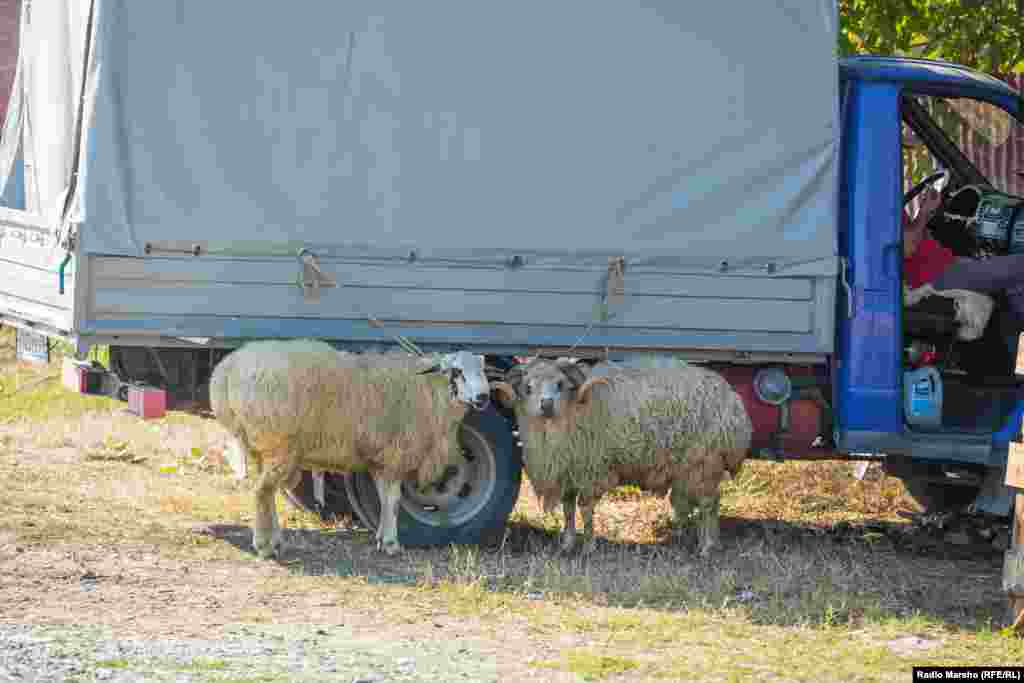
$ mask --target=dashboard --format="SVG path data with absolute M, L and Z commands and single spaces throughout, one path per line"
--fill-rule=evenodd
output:
M 958 255 L 982 259 L 997 255 L 1024 253 L 1024 199 L 986 188 L 968 186 L 951 195 L 947 201 L 941 218 L 935 218 L 935 225 L 929 225 L 936 239 L 950 248 Z

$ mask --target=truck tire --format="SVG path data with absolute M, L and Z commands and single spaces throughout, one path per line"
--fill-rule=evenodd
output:
M 468 414 L 459 433 L 464 449 L 465 463 L 449 469 L 445 476 L 424 495 L 403 483 L 398 522 L 399 541 L 406 546 L 429 546 L 455 544 L 487 544 L 499 541 L 519 493 L 522 473 L 521 452 L 508 421 L 492 410 Z M 357 473 L 345 478 L 350 503 L 357 516 L 368 529 L 376 530 L 379 522 L 380 506 L 375 484 L 369 474 Z
M 325 523 L 332 523 L 345 516 L 355 517 L 354 511 L 349 503 L 345 482 L 345 473 L 324 472 L 324 505 L 320 505 L 315 496 L 313 473 L 309 470 L 303 470 L 299 483 L 293 488 L 284 488 L 283 492 L 286 498 L 291 504 L 300 509 L 318 515 Z

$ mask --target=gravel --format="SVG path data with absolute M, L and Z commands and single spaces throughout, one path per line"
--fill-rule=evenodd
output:
M 147 681 L 197 682 L 202 681 L 270 682 L 275 681 L 335 681 L 373 683 L 445 681 L 488 682 L 500 680 L 493 659 L 475 652 L 472 643 L 440 639 L 399 642 L 352 637 L 345 627 L 330 629 L 308 626 L 255 626 L 233 627 L 234 632 L 219 639 L 113 639 L 102 629 L 86 627 L 44 626 L 0 624 L 0 681 L 101 681 L 108 683 Z

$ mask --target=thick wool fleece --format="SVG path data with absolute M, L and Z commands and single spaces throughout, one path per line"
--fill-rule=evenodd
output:
M 698 367 L 663 369 L 617 369 L 608 373 L 608 385 L 598 384 L 592 388 L 589 401 L 581 405 L 569 400 L 563 404 L 563 414 L 557 418 L 527 417 L 521 427 L 525 438 L 524 463 L 531 482 L 547 509 L 552 509 L 566 492 L 576 492 L 581 498 L 594 500 L 621 484 L 633 483 L 648 491 L 665 494 L 674 482 L 684 483 L 685 493 L 695 498 L 716 496 L 725 470 L 735 473 L 746 456 L 753 431 L 742 401 L 720 375 Z
M 421 376 L 400 368 L 370 369 L 355 354 L 342 354 L 323 342 L 305 341 L 253 342 L 229 355 L 215 370 L 210 384 L 211 406 L 219 421 L 246 444 L 261 467 L 283 459 L 297 457 L 304 467 L 340 471 L 369 471 L 375 475 L 394 480 L 415 476 L 421 482 L 435 481 L 458 454 L 456 434 L 467 407 L 451 400 L 445 376 Z

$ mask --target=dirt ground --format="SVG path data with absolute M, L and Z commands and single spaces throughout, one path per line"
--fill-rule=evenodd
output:
M 522 655 L 553 652 L 557 643 L 484 626 L 476 619 L 446 613 L 415 601 L 413 560 L 394 560 L 374 553 L 365 531 L 350 528 L 289 530 L 289 552 L 280 562 L 262 562 L 253 557 L 248 525 L 197 523 L 186 515 L 163 513 L 159 522 L 138 517 L 129 542 L 102 542 L 112 530 L 103 523 L 103 499 L 90 513 L 101 517 L 76 528 L 59 529 L 60 521 L 44 518 L 38 508 L 58 498 L 54 513 L 75 516 L 85 511 L 75 496 L 85 478 L 56 476 L 46 482 L 67 485 L 42 492 L 36 488 L 34 501 L 19 501 L 22 510 L 30 512 L 12 525 L 10 517 L 0 527 L 0 624 L 44 626 L 40 638 L 78 643 L 83 659 L 82 680 L 105 670 L 87 652 L 104 638 L 122 643 L 148 642 L 124 680 L 160 680 L 169 673 L 204 680 L 291 680 L 308 675 L 321 680 L 403 680 L 576 680 L 572 674 L 555 672 L 543 679 L 527 666 Z M 272 636 L 265 659 L 272 664 L 255 666 L 252 660 L 232 663 L 226 668 L 240 676 L 226 679 L 222 670 L 185 673 L 153 659 L 161 642 L 233 642 L 242 634 Z M 3 465 L 50 470 L 85 465 L 85 452 L 64 446 L 52 451 L 21 448 L 1 456 Z M 275 661 L 275 641 L 282 648 L 305 642 L 323 658 L 326 652 L 346 655 L 347 666 L 338 671 L 309 671 L 305 664 Z M 150 471 L 116 462 L 104 466 L 106 491 L 138 491 L 155 486 Z M 366 584 L 407 589 L 392 607 L 386 593 L 359 593 Z M 223 476 L 222 485 L 241 489 Z M 358 549 L 355 553 L 343 550 L 350 542 Z M 8 443 L 17 429 L 5 430 Z M 173 539 L 181 540 L 183 548 L 174 548 Z M 0 656 L 0 678 L 6 673 Z M 231 661 L 226 653 L 216 661 Z
M 526 483 L 505 535 L 486 547 L 411 548 L 395 559 L 375 553 L 369 533 L 350 520 L 329 526 L 279 500 L 288 551 L 279 561 L 258 561 L 251 550 L 251 501 L 245 483 L 231 477 L 222 457 L 226 436 L 213 420 L 181 412 L 150 422 L 125 414 L 122 403 L 83 403 L 51 386 L 0 420 L 0 674 L 0 680 L 351 681 L 664 681 L 669 680 L 904 681 L 913 664 L 984 664 L 1024 662 L 1024 644 L 1002 632 L 1006 601 L 1000 586 L 1002 552 L 992 541 L 1005 530 L 998 521 L 980 519 L 910 520 L 912 507 L 897 481 L 877 475 L 858 481 L 847 463 L 748 463 L 742 476 L 724 487 L 722 550 L 706 561 L 671 540 L 668 502 L 627 490 L 612 496 L 598 508 L 599 549 L 590 558 L 557 553 L 558 515 L 544 515 Z M 56 403 L 59 414 L 40 417 L 30 406 Z

